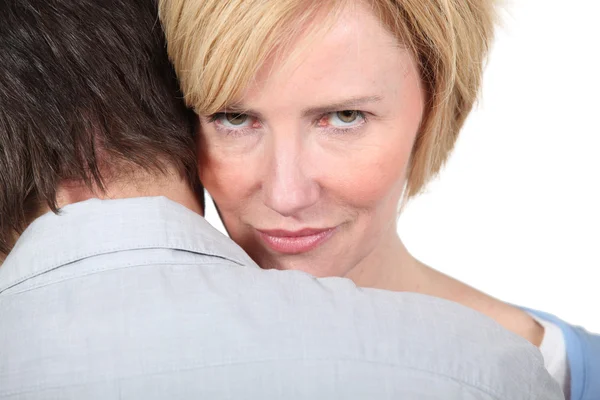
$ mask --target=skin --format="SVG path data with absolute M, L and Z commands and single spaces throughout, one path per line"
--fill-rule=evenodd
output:
M 138 169 L 123 179 L 105 179 L 105 186 L 103 191 L 96 187 L 90 188 L 83 182 L 77 181 L 62 181 L 57 190 L 57 204 L 59 208 L 72 204 L 92 199 L 110 200 L 143 197 L 154 197 L 161 196 L 180 204 L 203 216 L 203 209 L 200 196 L 184 177 L 173 168 L 162 174 L 158 174 Z M 39 209 L 38 217 L 50 211 L 49 207 L 44 206 Z M 101 175 L 105 177 L 112 176 L 107 169 L 101 167 Z
M 525 313 L 475 290 L 422 264 L 408 253 L 397 234 L 396 223 L 399 203 L 405 183 L 411 152 L 424 111 L 424 95 L 417 65 L 410 52 L 399 44 L 398 40 L 383 28 L 369 10 L 358 6 L 344 12 L 331 30 L 312 44 L 290 68 L 279 59 L 272 59 L 265 63 L 238 103 L 215 116 L 200 116 L 199 169 L 201 179 L 215 201 L 229 234 L 263 268 L 303 270 L 316 276 L 341 276 L 350 278 L 359 286 L 424 293 L 456 301 L 487 314 L 511 330 L 539 345 L 544 330 Z M 307 228 L 332 230 L 327 240 L 311 250 L 290 254 L 274 250 L 261 236 L 260 230 L 298 231 Z

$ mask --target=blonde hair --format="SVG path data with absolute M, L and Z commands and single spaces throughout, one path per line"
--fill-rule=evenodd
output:
M 159 0 L 159 13 L 166 35 L 169 54 L 178 75 L 187 105 L 204 115 L 212 114 L 237 101 L 265 61 L 275 53 L 285 54 L 290 44 L 300 36 L 316 38 L 322 30 L 331 26 L 342 9 L 356 0 Z M 483 67 L 493 35 L 495 16 L 494 0 L 362 0 L 380 18 L 382 25 L 395 35 L 401 43 L 409 49 L 418 64 L 426 95 L 425 113 L 414 146 L 407 178 L 406 196 L 411 197 L 419 193 L 427 182 L 438 173 L 450 154 L 460 130 L 476 99 L 481 85 Z

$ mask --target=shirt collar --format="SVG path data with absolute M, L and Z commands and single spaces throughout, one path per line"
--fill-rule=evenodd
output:
M 137 249 L 172 249 L 224 258 L 240 265 L 258 267 L 241 248 L 214 228 L 201 216 L 183 206 L 164 197 L 142 197 L 130 199 L 104 200 L 94 199 L 69 205 L 61 209 L 58 215 L 51 212 L 36 219 L 24 232 L 0 268 L 0 293 L 7 289 L 31 278 L 70 263 L 90 257 L 104 254 Z

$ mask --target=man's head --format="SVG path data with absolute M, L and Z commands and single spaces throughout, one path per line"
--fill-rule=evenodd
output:
M 163 35 L 157 16 L 155 2 L 151 0 L 20 0 L 0 2 L 0 254 L 8 252 L 15 238 L 41 209 L 58 209 L 57 193 L 61 185 L 80 185 L 101 193 L 107 184 L 116 180 L 126 187 L 141 171 L 159 174 L 174 173 L 189 180 L 194 180 L 196 165 L 190 115 L 180 99 L 177 82 L 167 57 Z

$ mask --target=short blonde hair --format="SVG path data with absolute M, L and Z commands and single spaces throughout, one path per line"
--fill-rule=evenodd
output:
M 204 115 L 212 114 L 237 101 L 265 61 L 277 51 L 284 51 L 297 37 L 331 26 L 340 10 L 357 0 L 159 0 L 159 12 L 167 40 L 169 54 L 177 72 L 187 105 Z M 426 96 L 425 112 L 414 146 L 407 178 L 406 196 L 411 197 L 419 193 L 427 182 L 437 174 L 447 159 L 457 139 L 459 132 L 479 93 L 484 64 L 493 35 L 495 18 L 495 0 L 359 0 L 372 9 L 386 28 L 398 38 L 399 42 L 410 50 L 418 65 Z M 318 19 L 319 24 L 310 24 Z

